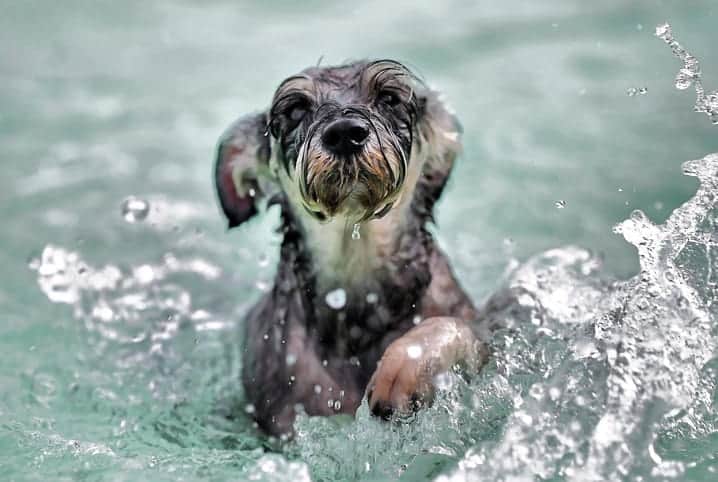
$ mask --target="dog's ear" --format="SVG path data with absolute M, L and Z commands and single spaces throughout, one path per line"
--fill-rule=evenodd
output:
M 261 198 L 270 195 L 274 185 L 274 178 L 269 169 L 270 149 L 270 139 L 267 133 L 267 117 L 265 113 L 257 113 L 242 117 L 233 123 L 220 138 L 215 165 L 215 182 L 220 204 L 227 219 L 229 228 L 234 228 L 258 212 L 257 206 Z
M 425 157 L 425 162 L 419 179 L 415 196 L 417 207 L 431 218 L 434 204 L 440 196 L 452 170 L 455 160 L 462 150 L 461 135 L 463 130 L 457 118 L 445 105 L 440 98 L 437 92 L 427 89 L 423 92 L 418 92 L 417 97 L 419 112 L 419 121 L 418 126 L 421 148 Z
M 418 98 L 421 115 L 420 127 L 422 138 L 428 141 L 428 160 L 433 164 L 449 164 L 444 168 L 449 170 L 455 159 L 462 151 L 461 138 L 463 131 L 462 126 L 454 114 L 444 103 L 437 92 L 428 89 L 425 93 L 419 94 Z

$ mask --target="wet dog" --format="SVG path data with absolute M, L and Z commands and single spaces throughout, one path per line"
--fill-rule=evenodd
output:
M 434 93 L 402 64 L 389 60 L 355 62 L 339 66 L 310 68 L 281 82 L 268 111 L 245 116 L 230 127 L 220 141 L 215 172 L 219 199 L 231 229 L 258 213 L 257 205 L 263 198 L 281 207 L 282 250 L 273 287 L 247 315 L 242 380 L 253 415 L 261 428 L 272 435 L 289 435 L 298 409 L 315 416 L 355 412 L 366 392 L 372 413 L 387 418 L 393 413 L 409 412 L 432 399 L 435 377 L 458 365 L 473 373 L 486 361 L 487 351 L 481 340 L 476 309 L 455 278 L 445 255 L 439 250 L 427 228 L 460 148 L 460 125 Z

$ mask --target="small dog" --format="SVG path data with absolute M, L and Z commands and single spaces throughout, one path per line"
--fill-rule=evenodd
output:
M 435 377 L 458 364 L 475 373 L 488 358 L 478 312 L 453 275 L 449 263 L 427 230 L 436 200 L 440 197 L 460 148 L 460 126 L 434 93 L 398 61 L 357 61 L 339 66 L 310 68 L 281 82 L 268 111 L 243 117 L 233 124 L 220 140 L 215 170 L 218 197 L 231 229 L 256 214 L 259 200 L 280 205 L 283 240 L 274 286 L 247 315 L 242 380 L 254 417 L 263 431 L 276 436 L 290 436 L 297 409 L 313 416 L 355 412 L 366 393 L 372 413 L 385 418 L 415 409 L 432 399 Z

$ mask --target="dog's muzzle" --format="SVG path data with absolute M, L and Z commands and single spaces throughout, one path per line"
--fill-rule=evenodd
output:
M 339 214 L 348 215 L 355 223 L 385 215 L 397 201 L 406 174 L 407 159 L 394 135 L 378 121 L 371 121 L 363 116 L 351 115 L 332 119 L 313 126 L 300 153 L 297 165 L 298 171 L 297 180 L 305 209 L 316 218 L 323 221 Z

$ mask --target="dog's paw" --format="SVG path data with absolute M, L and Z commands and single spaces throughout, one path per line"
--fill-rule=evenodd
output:
M 367 398 L 372 414 L 388 419 L 395 413 L 406 414 L 419 408 L 433 399 L 434 391 L 434 380 L 436 376 L 449 370 L 455 364 L 462 363 L 472 370 L 478 370 L 483 359 L 480 343 L 466 323 L 458 319 L 445 317 L 436 317 L 427 319 L 388 346 L 367 386 Z

